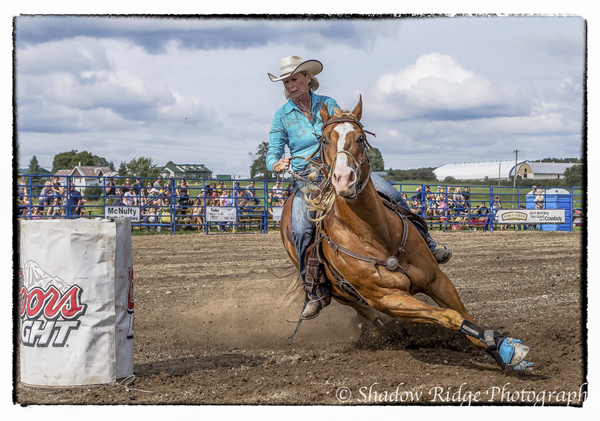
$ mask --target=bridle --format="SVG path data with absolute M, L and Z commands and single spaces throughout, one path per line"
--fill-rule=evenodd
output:
M 360 142 L 363 148 L 361 161 L 359 163 L 351 153 L 345 150 L 338 151 L 335 155 L 331 163 L 331 167 L 335 168 L 335 164 L 338 156 L 343 153 L 352 158 L 355 168 L 357 183 L 354 195 L 348 197 L 350 200 L 356 198 L 365 187 L 370 179 L 371 169 L 369 165 L 369 172 L 362 182 L 357 180 L 361 180 L 362 172 L 362 166 L 365 161 L 369 161 L 366 151 L 372 148 L 367 139 L 365 134 L 369 134 L 375 137 L 376 135 L 369 131 L 365 130 L 361 122 L 352 115 L 342 116 L 332 117 L 323 124 L 321 136 L 319 138 L 319 147 L 317 151 L 323 160 L 322 150 L 324 143 L 324 134 L 326 126 L 347 122 L 355 124 L 360 128 L 364 135 Z M 330 172 L 330 167 L 323 161 L 323 165 L 329 175 Z

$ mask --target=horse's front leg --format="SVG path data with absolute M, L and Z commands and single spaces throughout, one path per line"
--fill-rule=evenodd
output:
M 459 331 L 466 334 L 471 341 L 478 346 L 485 349 L 503 369 L 509 368 L 522 369 L 534 364 L 523 361 L 530 349 L 517 340 L 508 338 L 496 331 L 485 329 L 467 320 L 457 311 L 447 308 L 433 307 L 423 303 L 406 293 L 401 293 L 385 296 L 377 303 L 373 303 L 376 309 L 393 317 L 400 317 L 416 323 L 436 323 L 448 329 Z

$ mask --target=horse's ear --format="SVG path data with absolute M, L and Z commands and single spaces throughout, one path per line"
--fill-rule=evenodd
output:
M 355 108 L 352 112 L 352 114 L 356 119 L 360 121 L 362 116 L 362 95 L 359 95 L 359 101 Z
M 322 103 L 320 114 L 323 124 L 325 124 L 330 117 L 327 107 L 325 104 L 326 103 Z

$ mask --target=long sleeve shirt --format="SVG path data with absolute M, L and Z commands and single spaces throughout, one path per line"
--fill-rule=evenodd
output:
M 291 99 L 282 106 L 275 114 L 270 132 L 270 141 L 266 159 L 267 168 L 272 170 L 274 164 L 283 157 L 286 144 L 289 148 L 292 156 L 308 157 L 318 149 L 319 139 L 322 133 L 323 122 L 320 116 L 321 105 L 325 103 L 330 115 L 333 114 L 334 108 L 340 108 L 336 101 L 329 97 L 318 95 L 311 91 L 312 101 L 312 122 L 307 118 Z M 303 170 L 309 162 L 300 159 L 293 159 L 290 167 L 295 171 Z

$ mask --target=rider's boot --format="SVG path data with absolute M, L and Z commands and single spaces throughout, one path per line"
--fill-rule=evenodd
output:
M 328 282 L 318 260 L 314 254 L 310 253 L 307 257 L 307 265 L 304 284 L 306 293 L 305 298 L 305 306 L 301 314 L 301 318 L 304 320 L 308 320 L 317 317 L 321 309 L 327 306 L 331 301 L 330 289 L 327 283 Z
M 439 264 L 443 264 L 449 261 L 453 253 L 444 245 L 433 240 L 431 236 L 427 233 L 425 240 L 429 247 L 431 252 L 436 260 Z

